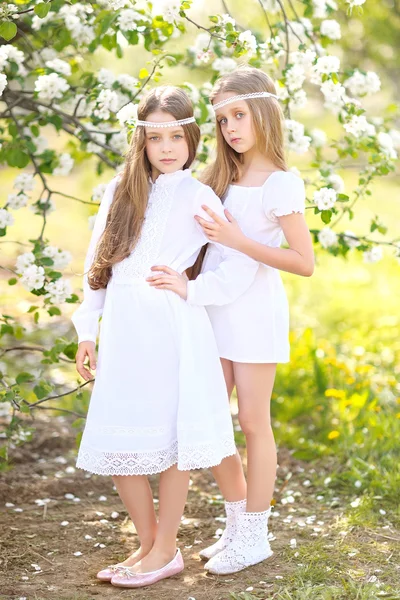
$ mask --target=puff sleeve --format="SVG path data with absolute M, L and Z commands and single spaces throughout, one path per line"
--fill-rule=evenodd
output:
M 84 297 L 83 301 L 77 310 L 73 313 L 71 318 L 78 335 L 78 343 L 85 341 L 91 341 L 96 342 L 99 328 L 99 319 L 102 314 L 106 293 L 106 289 L 92 290 L 88 283 L 87 274 L 92 264 L 98 242 L 105 228 L 107 217 L 114 195 L 118 179 L 116 176 L 107 186 L 98 211 L 84 264 L 84 278 L 83 283 Z
M 209 243 L 213 250 L 220 253 L 220 260 L 217 268 L 200 274 L 195 280 L 188 282 L 187 295 L 187 300 L 189 304 L 202 306 L 213 305 L 219 306 L 231 303 L 246 291 L 253 282 L 260 264 L 244 254 L 220 244 L 211 244 L 199 225 L 204 239 L 204 244 Z M 205 204 L 226 221 L 226 219 L 221 201 L 209 187 L 202 185 L 202 189 L 196 194 L 194 205 L 194 213 L 207 220 L 211 219 L 202 209 L 200 205 Z
M 305 209 L 305 189 L 303 180 L 292 172 L 278 172 L 270 182 L 272 184 L 264 187 L 263 196 L 263 207 L 267 218 L 276 223 L 279 217 L 289 215 L 295 213 L 304 213 Z

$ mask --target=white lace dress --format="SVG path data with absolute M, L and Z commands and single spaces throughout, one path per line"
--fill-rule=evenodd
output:
M 222 205 L 211 189 L 192 178 L 190 169 L 160 176 L 152 187 L 140 240 L 129 257 L 115 265 L 107 289 L 92 291 L 84 279 L 84 301 L 72 317 L 80 341 L 97 339 L 99 315 L 101 320 L 97 373 L 76 466 L 91 472 L 106 475 L 133 475 L 158 473 L 177 463 L 180 470 L 204 468 L 219 464 L 223 458 L 234 453 L 235 448 L 228 400 L 217 348 L 208 315 L 203 307 L 190 305 L 173 292 L 152 288 L 145 280 L 154 264 L 167 265 L 180 272 L 193 264 L 201 247 L 207 241 L 193 216 L 202 213 L 200 204 L 208 204 L 222 215 Z M 203 282 L 202 292 L 214 301 L 223 304 L 237 297 L 249 287 L 258 268 L 257 263 L 238 253 L 228 252 L 222 266 Z M 85 264 L 85 273 L 89 269 L 97 242 L 104 228 L 117 183 L 115 178 L 107 187 L 96 221 Z
M 203 273 L 195 282 L 189 282 L 188 293 L 188 303 L 206 305 L 216 338 L 220 356 L 236 362 L 251 363 L 282 363 L 289 362 L 290 355 L 289 336 L 289 308 L 279 270 L 260 264 L 252 285 L 239 297 L 231 303 L 223 306 L 218 306 L 199 296 L 197 289 L 203 285 L 201 280 L 209 278 L 209 272 L 221 267 L 221 263 L 224 259 L 215 246 L 210 245 L 203 266 Z M 228 209 L 238 222 L 242 230 L 248 237 L 271 247 L 279 247 L 283 239 L 283 233 L 279 221 L 279 217 L 293 213 L 304 213 L 305 193 L 303 180 L 293 173 L 279 171 L 270 175 L 262 187 L 246 187 L 238 185 L 230 185 L 224 202 L 224 208 Z

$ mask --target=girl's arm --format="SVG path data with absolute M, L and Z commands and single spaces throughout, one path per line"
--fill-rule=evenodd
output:
M 207 206 L 203 206 L 204 211 L 212 218 L 212 222 L 196 217 L 203 229 L 209 240 L 225 245 L 245 254 L 255 260 L 277 269 L 303 276 L 312 276 L 314 269 L 314 253 L 310 234 L 303 214 L 297 213 L 279 216 L 279 222 L 289 246 L 288 249 L 270 247 L 249 238 L 244 234 L 231 214 L 226 209 L 225 214 L 228 220 L 224 220 Z
M 152 286 L 161 289 L 168 289 L 178 294 L 190 304 L 202 306 L 213 305 L 223 305 L 231 303 L 244 293 L 251 285 L 259 268 L 259 263 L 241 253 L 217 243 L 213 243 L 214 251 L 223 254 L 218 261 L 218 267 L 214 270 L 209 270 L 200 274 L 195 280 L 190 281 L 166 266 L 156 266 L 151 270 L 162 271 L 165 275 L 156 275 L 147 279 Z M 212 207 L 214 213 L 220 218 L 226 220 L 221 202 L 210 188 L 203 186 L 194 201 L 194 215 L 201 212 L 201 203 L 205 202 Z M 204 244 L 210 241 L 201 229 Z
M 118 178 L 114 178 L 108 185 L 106 189 L 100 205 L 99 211 L 97 215 L 84 265 L 84 279 L 83 283 L 84 295 L 83 301 L 79 307 L 73 314 L 71 318 L 78 335 L 78 343 L 84 342 L 96 342 L 98 333 L 98 327 L 99 319 L 102 313 L 106 294 L 106 289 L 92 290 L 88 284 L 87 275 L 92 263 L 95 253 L 97 244 L 105 228 L 109 208 L 112 202 Z

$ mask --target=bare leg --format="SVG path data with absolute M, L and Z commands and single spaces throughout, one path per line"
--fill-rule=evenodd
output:
M 179 471 L 175 465 L 160 475 L 159 496 L 159 520 L 155 542 L 149 554 L 138 563 L 134 568 L 135 572 L 139 572 L 148 573 L 159 569 L 169 563 L 174 557 L 176 553 L 176 538 L 186 502 L 189 485 L 190 471 Z
M 137 475 L 139 476 L 114 476 L 113 480 L 119 495 L 133 522 L 140 541 L 140 548 L 126 559 L 122 564 L 128 566 L 132 566 L 139 561 L 150 552 L 155 540 L 157 528 L 157 522 L 154 509 L 153 498 L 148 478 L 145 476 Z
M 246 437 L 247 449 L 247 512 L 261 512 L 268 509 L 272 498 L 275 484 L 277 463 L 276 447 L 270 419 L 270 403 L 276 371 L 276 364 L 256 364 L 234 363 L 233 367 L 239 405 L 239 420 L 242 430 Z
M 235 455 L 226 458 L 217 466 L 212 468 L 212 472 L 223 497 L 229 502 L 235 502 L 246 498 L 246 482 L 240 456 L 237 450 Z M 234 379 L 233 362 L 225 359 L 221 359 L 221 363 L 223 368 L 227 389 L 229 399 L 230 398 L 235 384 Z

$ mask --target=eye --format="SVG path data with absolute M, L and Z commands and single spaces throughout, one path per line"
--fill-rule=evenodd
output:
M 245 116 L 243 112 L 237 112 L 236 115 L 236 117 L 240 119 L 244 116 Z
M 183 139 L 183 136 L 180 134 L 176 134 L 175 136 L 174 134 L 174 139 Z
M 221 125 L 226 124 L 227 120 L 226 118 L 222 118 L 219 120 L 219 124 Z
M 154 141 L 159 139 L 159 137 L 157 136 L 152 136 L 148 138 L 150 141 Z

